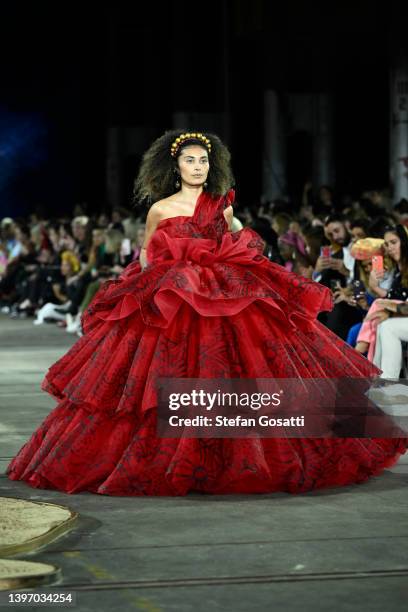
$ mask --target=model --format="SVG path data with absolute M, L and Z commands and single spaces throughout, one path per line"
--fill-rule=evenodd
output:
M 214 494 L 287 492 L 298 493 L 314 489 L 361 483 L 396 462 L 407 447 L 407 438 L 161 438 L 156 434 L 157 401 L 156 382 L 159 377 L 188 378 L 371 378 L 381 371 L 315 320 L 319 311 L 332 309 L 332 295 L 326 287 L 288 271 L 264 257 L 262 240 L 250 227 L 231 233 L 234 197 L 229 151 L 216 135 L 170 131 L 155 141 L 144 156 L 136 183 L 137 197 L 149 197 L 151 204 L 146 223 L 146 238 L 140 261 L 131 263 L 118 279 L 105 281 L 82 317 L 83 337 L 48 370 L 41 387 L 57 399 L 58 404 L 10 463 L 7 477 L 44 489 L 52 488 L 71 493 L 86 491 L 110 495 L 184 495 L 191 491 Z

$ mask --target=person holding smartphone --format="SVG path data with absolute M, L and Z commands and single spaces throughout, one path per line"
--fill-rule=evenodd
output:
M 377 328 L 377 332 L 374 357 L 373 360 L 374 364 L 382 370 L 381 377 L 389 379 L 399 378 L 401 370 L 404 366 L 403 342 L 408 342 L 408 302 L 398 302 L 387 299 L 379 299 L 380 307 L 389 313 L 388 318 L 379 324 Z
M 346 340 L 350 328 L 357 323 L 362 322 L 363 312 L 349 304 L 345 298 L 344 289 L 353 278 L 355 261 L 350 251 L 350 245 L 351 237 L 347 229 L 344 218 L 336 213 L 327 217 L 324 224 L 325 237 L 330 241 L 330 246 L 322 246 L 319 257 L 316 262 L 313 279 L 322 284 L 332 289 L 336 283 L 335 304 L 334 309 L 328 313 L 319 314 L 319 320 L 342 339 Z
M 364 321 L 357 339 L 356 350 L 362 353 L 367 353 L 368 360 L 373 361 L 376 347 L 377 329 L 378 325 L 388 319 L 392 315 L 394 305 L 406 301 L 408 297 L 408 229 L 399 224 L 394 227 L 387 227 L 384 234 L 384 250 L 394 264 L 392 276 L 392 283 L 389 289 L 379 286 L 385 275 L 385 271 L 383 258 L 377 255 L 373 261 L 373 267 L 369 279 L 369 285 L 374 294 L 379 298 L 374 301 Z

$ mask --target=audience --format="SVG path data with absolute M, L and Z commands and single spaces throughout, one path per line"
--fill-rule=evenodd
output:
M 279 199 L 259 205 L 238 203 L 234 206 L 233 232 L 241 231 L 244 226 L 251 226 L 265 241 L 264 255 L 274 262 L 330 288 L 334 295 L 334 309 L 319 315 L 319 321 L 382 368 L 386 374 L 398 377 L 402 366 L 402 341 L 408 341 L 408 201 L 404 199 L 394 205 L 387 192 L 376 189 L 363 192 L 359 198 L 341 197 L 325 184 L 316 190 L 307 182 L 299 203 Z M 81 334 L 80 317 L 102 284 L 108 279 L 117 278 L 127 265 L 139 258 L 144 237 L 146 209 L 139 214 L 116 207 L 110 212 L 103 210 L 92 216 L 84 205 L 76 205 L 72 219 L 68 217 L 44 219 L 33 214 L 27 219 L 3 218 L 0 227 L 0 305 L 2 313 L 14 318 L 32 317 L 35 325 L 53 322 L 71 333 Z M 383 268 L 372 268 L 373 257 L 380 257 Z

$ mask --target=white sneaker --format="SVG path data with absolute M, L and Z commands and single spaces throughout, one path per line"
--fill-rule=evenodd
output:
M 73 317 L 69 312 L 66 316 L 67 325 L 66 330 L 69 333 L 76 333 L 80 328 L 80 315 L 78 314 Z

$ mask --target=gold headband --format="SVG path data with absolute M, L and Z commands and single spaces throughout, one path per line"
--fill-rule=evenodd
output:
M 201 133 L 186 133 L 181 135 L 175 139 L 171 146 L 171 156 L 176 157 L 179 148 L 183 145 L 185 141 L 193 139 L 200 140 L 205 146 L 210 153 L 211 151 L 211 141 L 207 138 Z

